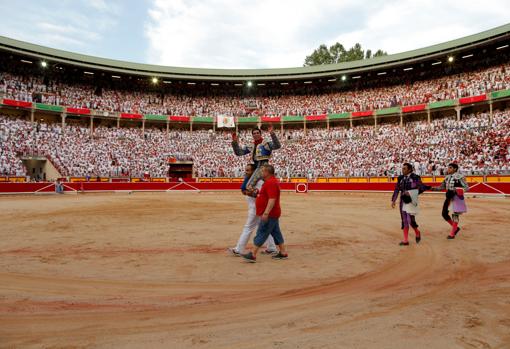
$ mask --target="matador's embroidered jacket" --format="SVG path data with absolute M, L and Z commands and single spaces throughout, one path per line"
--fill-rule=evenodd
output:
M 268 162 L 271 157 L 273 150 L 281 149 L 281 145 L 275 133 L 271 131 L 270 135 L 271 137 L 271 141 L 264 140 L 259 144 L 255 144 L 248 146 L 246 145 L 241 147 L 237 141 L 233 141 L 232 145 L 234 152 L 237 156 L 243 156 L 249 154 L 251 154 L 252 159 L 257 168 L 264 164 Z

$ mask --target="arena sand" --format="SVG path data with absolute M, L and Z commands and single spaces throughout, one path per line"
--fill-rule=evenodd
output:
M 424 238 L 421 244 L 404 248 L 397 246 L 401 236 L 398 211 L 390 208 L 390 194 L 282 194 L 282 227 L 289 246 L 290 260 L 276 261 L 261 255 L 257 264 L 247 264 L 225 252 L 237 239 L 246 215 L 246 201 L 237 193 L 174 193 L 103 194 L 0 197 L 0 348 L 398 348 L 510 348 L 510 203 L 508 199 L 468 198 L 470 213 L 462 217 L 462 230 L 457 240 L 446 241 L 447 226 L 440 216 L 442 195 L 424 195 L 419 220 Z

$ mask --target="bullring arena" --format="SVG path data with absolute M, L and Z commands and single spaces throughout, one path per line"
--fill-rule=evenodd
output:
M 477 34 L 412 51 L 313 67 L 274 69 L 225 69 L 183 68 L 116 61 L 49 48 L 0 36 L 0 348 L 387 348 L 510 349 L 510 23 Z M 260 253 L 253 265 L 229 252 L 238 239 L 247 217 L 247 203 L 240 191 L 246 165 L 251 162 L 274 164 L 281 191 L 281 225 L 289 258 L 281 261 Z M 409 247 L 403 243 L 399 208 L 391 208 L 394 188 L 401 196 L 415 190 L 414 207 L 420 188 L 418 221 L 423 238 L 418 245 L 411 230 Z M 465 202 L 468 211 L 445 222 L 441 210 L 446 197 Z M 412 169 L 425 185 L 444 189 L 419 187 L 404 169 Z
M 285 212 L 281 225 L 289 244 L 290 260 L 276 262 L 264 256 L 253 266 L 227 254 L 225 247 L 236 241 L 245 216 L 244 199 L 236 192 L 195 192 L 143 193 L 97 193 L 57 196 L 52 195 L 0 197 L 0 261 L 1 265 L 0 332 L 3 347 L 55 348 L 66 347 L 111 347 L 232 348 L 236 347 L 313 348 L 409 348 L 409 343 L 418 348 L 507 348 L 510 344 L 510 268 L 508 199 L 485 197 L 467 198 L 471 213 L 466 216 L 461 239 L 447 242 L 445 226 L 438 213 L 442 197 L 428 194 L 422 200 L 422 243 L 403 250 L 396 247 L 400 237 L 398 212 L 390 209 L 388 193 L 283 193 L 282 202 Z

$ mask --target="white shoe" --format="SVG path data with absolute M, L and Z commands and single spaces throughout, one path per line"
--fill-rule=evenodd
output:
M 234 256 L 239 257 L 241 256 L 241 253 L 239 252 L 234 248 L 228 248 L 227 251 Z

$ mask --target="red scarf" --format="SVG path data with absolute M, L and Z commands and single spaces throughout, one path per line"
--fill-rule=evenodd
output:
M 258 140 L 254 140 L 254 145 L 256 146 L 262 143 L 263 139 L 262 138 Z

